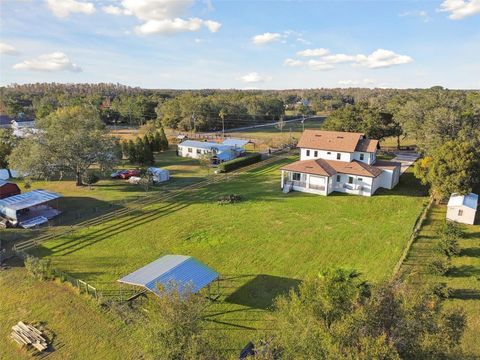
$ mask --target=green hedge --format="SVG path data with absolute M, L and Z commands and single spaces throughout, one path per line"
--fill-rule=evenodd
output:
M 220 164 L 219 163 L 218 170 L 221 172 L 226 172 L 234 170 L 242 167 L 245 166 L 256 163 L 260 161 L 262 157 L 260 153 L 256 153 L 254 154 L 238 158 L 228 161 L 224 162 Z

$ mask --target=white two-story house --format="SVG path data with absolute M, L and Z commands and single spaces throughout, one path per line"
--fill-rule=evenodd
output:
M 373 195 L 378 188 L 392 189 L 398 183 L 400 174 L 400 163 L 389 161 L 377 160 L 378 140 L 366 139 L 365 135 L 361 133 L 309 130 L 305 130 L 300 139 L 298 145 L 300 149 L 300 161 L 292 163 L 281 168 L 281 186 L 285 193 L 292 190 L 313 193 L 321 195 L 327 195 L 334 191 L 367 196 Z

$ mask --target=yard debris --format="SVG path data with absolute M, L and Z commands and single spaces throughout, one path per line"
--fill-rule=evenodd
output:
M 242 200 L 242 196 L 237 194 L 230 194 L 228 195 L 224 195 L 218 198 L 218 204 L 223 205 L 227 204 L 231 204 L 239 202 Z
M 48 345 L 46 337 L 44 337 L 42 332 L 33 326 L 25 324 L 21 320 L 17 324 L 12 327 L 11 337 L 19 344 L 23 346 L 31 346 L 40 352 L 45 351 L 48 347 Z

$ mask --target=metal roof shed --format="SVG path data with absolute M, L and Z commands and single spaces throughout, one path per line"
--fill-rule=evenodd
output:
M 163 286 L 166 290 L 174 284 L 178 287 L 179 291 L 190 290 L 195 293 L 207 286 L 219 278 L 219 274 L 207 266 L 190 256 L 176 255 L 166 255 L 118 280 L 119 282 L 142 287 L 160 296 L 159 285 Z
M 225 145 L 242 148 L 246 146 L 250 141 L 249 140 L 233 138 L 229 138 L 231 139 L 224 140 L 221 144 Z
M 466 195 L 452 194 L 449 200 L 447 207 L 447 212 L 446 216 L 447 220 L 449 220 L 472 225 L 475 223 L 475 220 L 479 198 L 477 194 L 471 193 Z
M 52 200 L 58 199 L 62 196 L 56 193 L 43 190 L 34 190 L 22 194 L 9 197 L 0 200 L 0 214 L 5 216 L 11 219 L 17 220 L 17 212 L 40 205 L 44 204 Z

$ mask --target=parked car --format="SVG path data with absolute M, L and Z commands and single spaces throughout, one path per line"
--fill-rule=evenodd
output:
M 120 178 L 122 174 L 128 172 L 128 170 L 118 170 L 116 171 L 111 174 L 111 178 L 116 179 Z
M 127 170 L 127 171 L 121 174 L 120 173 L 120 178 L 123 179 L 127 179 L 127 180 L 133 176 L 138 176 L 140 175 L 140 171 L 138 170 Z

